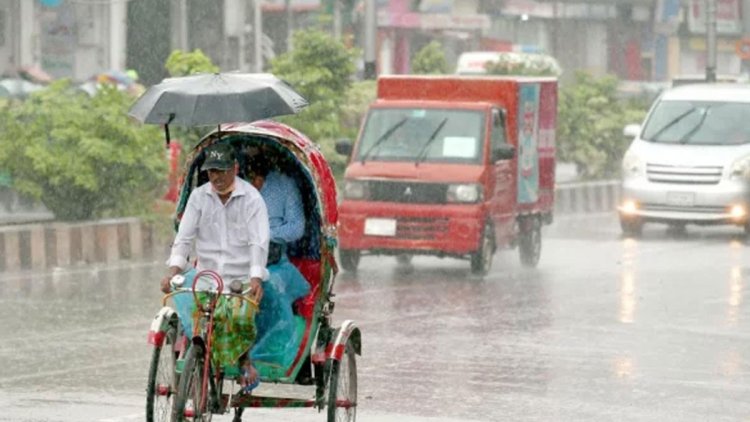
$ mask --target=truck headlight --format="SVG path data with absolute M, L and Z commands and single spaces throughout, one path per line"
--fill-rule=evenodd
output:
M 750 155 L 737 160 L 732 164 L 730 174 L 730 179 L 750 179 Z
M 344 184 L 344 199 L 353 199 L 357 200 L 366 199 L 367 195 L 367 185 L 366 181 L 358 180 L 346 180 Z
M 644 166 L 643 162 L 638 154 L 629 152 L 623 157 L 622 164 L 622 170 L 623 176 L 627 177 L 632 176 L 636 176 L 642 173 Z
M 482 199 L 482 186 L 478 184 L 453 184 L 448 186 L 446 202 L 477 203 Z

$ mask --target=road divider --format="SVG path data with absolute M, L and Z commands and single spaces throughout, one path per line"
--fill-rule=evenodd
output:
M 166 241 L 158 238 L 154 225 L 137 218 L 124 218 L 75 223 L 46 222 L 29 224 L 0 226 L 0 272 L 8 272 L 28 270 L 41 270 L 59 267 L 70 267 L 100 263 L 112 263 L 129 260 L 135 261 L 155 258 L 159 254 L 167 257 Z M 555 215 L 578 214 L 615 211 L 620 199 L 620 184 L 618 180 L 565 183 L 557 184 L 555 191 Z
M 75 223 L 42 223 L 0 226 L 0 272 L 9 272 L 25 270 L 39 270 L 57 267 L 67 267 L 100 263 L 112 263 L 125 260 L 139 260 L 153 257 L 157 242 L 154 226 L 137 218 L 124 218 Z
M 578 182 L 557 184 L 555 191 L 555 215 L 590 213 L 608 211 L 615 211 L 620 200 L 621 195 L 620 182 L 617 180 L 608 180 L 604 181 Z

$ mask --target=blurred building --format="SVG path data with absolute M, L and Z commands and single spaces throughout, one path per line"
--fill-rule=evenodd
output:
M 363 48 L 365 0 L 261 0 L 119 0 L 4 0 L 0 2 L 0 74 L 11 74 L 27 66 L 38 66 L 51 75 L 81 81 L 105 70 L 136 69 L 145 84 L 155 83 L 167 75 L 163 65 L 171 51 L 200 49 L 224 70 L 253 70 L 290 47 L 292 30 L 323 25 L 349 45 Z M 412 55 L 432 40 L 440 41 L 449 63 L 455 64 L 458 55 L 467 50 L 544 52 L 556 57 L 568 77 L 578 68 L 600 75 L 610 73 L 626 80 L 663 81 L 681 74 L 702 74 L 706 61 L 705 23 L 705 0 L 373 0 L 377 6 L 377 70 L 381 73 L 409 73 Z M 750 4 L 750 0 L 717 0 L 717 73 L 734 74 L 750 70 Z M 255 12 L 262 18 L 260 27 L 256 27 Z

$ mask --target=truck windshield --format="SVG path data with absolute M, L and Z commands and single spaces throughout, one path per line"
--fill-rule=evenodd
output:
M 482 141 L 484 137 L 484 115 L 483 111 L 440 109 L 392 108 L 370 110 L 361 138 L 356 160 L 434 162 L 477 163 L 482 159 Z M 388 130 L 392 132 L 384 137 Z
M 710 145 L 727 145 L 744 144 L 750 142 L 750 113 L 750 103 L 705 101 L 661 101 L 656 105 L 643 130 L 643 140 L 659 143 L 676 143 Z

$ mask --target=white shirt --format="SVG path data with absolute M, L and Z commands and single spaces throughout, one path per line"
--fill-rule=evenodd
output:
M 224 205 L 209 182 L 191 192 L 175 238 L 167 264 L 185 270 L 194 240 L 197 254 L 197 271 L 208 269 L 218 272 L 228 286 L 230 280 L 239 279 L 245 281 L 252 277 L 268 280 L 268 272 L 266 268 L 269 239 L 269 221 L 266 206 L 259 192 L 249 183 L 235 176 L 234 190 Z

